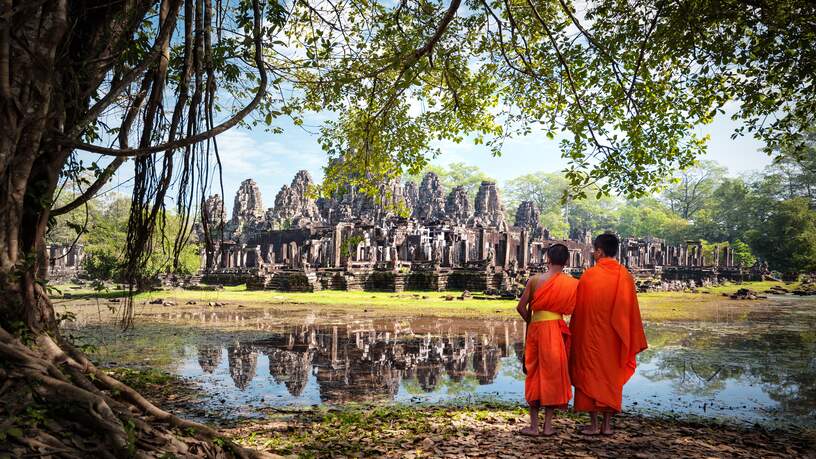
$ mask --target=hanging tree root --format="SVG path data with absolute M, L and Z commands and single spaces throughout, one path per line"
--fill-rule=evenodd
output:
M 236 457 L 244 459 L 273 457 L 269 454 L 242 447 L 222 437 L 217 430 L 202 424 L 182 419 L 155 406 L 136 391 L 95 367 L 86 356 L 68 343 L 60 342 L 45 334 L 38 336 L 33 346 L 29 348 L 0 326 L 0 437 L 5 437 L 5 441 L 0 441 L 0 454 L 7 453 L 14 457 L 29 455 L 53 455 L 57 457 L 153 457 L 167 455 L 179 457 Z

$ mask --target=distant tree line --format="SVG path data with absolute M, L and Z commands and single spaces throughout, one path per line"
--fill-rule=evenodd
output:
M 569 199 L 569 182 L 561 172 L 539 172 L 523 175 L 507 181 L 501 188 L 509 223 L 514 221 L 516 209 L 521 201 L 532 200 L 541 211 L 541 224 L 549 230 L 552 237 L 565 238 L 586 232 L 614 231 L 623 236 L 642 237 L 651 236 L 664 239 L 671 243 L 680 243 L 687 240 L 704 240 L 704 250 L 711 252 L 714 245 L 730 245 L 735 252 L 735 260 L 743 266 L 751 266 L 758 260 L 767 261 L 772 269 L 783 271 L 816 271 L 816 150 L 811 142 L 808 148 L 797 153 L 785 152 L 761 172 L 740 176 L 730 176 L 725 168 L 713 161 L 701 161 L 674 176 L 660 193 L 637 199 L 624 199 L 613 196 L 589 194 L 585 199 Z M 423 172 L 431 171 L 439 175 L 441 184 L 448 189 L 462 184 L 473 195 L 481 180 L 493 180 L 478 168 L 460 163 L 452 163 L 446 167 L 428 166 Z M 415 180 L 421 178 L 422 173 L 409 177 Z
M 90 200 L 87 205 L 56 218 L 52 223 L 46 236 L 49 243 L 62 244 L 82 243 L 86 255 L 83 267 L 89 277 L 96 279 L 122 281 L 124 276 L 128 222 L 130 212 L 131 200 L 129 196 L 119 194 L 111 197 L 98 198 Z M 148 279 L 160 274 L 176 273 L 181 274 L 190 274 L 198 271 L 200 263 L 197 243 L 186 245 L 179 256 L 178 268 L 173 269 L 173 244 L 180 227 L 179 217 L 170 211 L 163 216 L 158 216 L 157 229 L 153 236 L 152 249 L 143 278 Z M 76 197 L 73 193 L 66 191 L 57 198 L 69 202 Z M 194 238 L 196 234 L 191 232 L 189 236 Z

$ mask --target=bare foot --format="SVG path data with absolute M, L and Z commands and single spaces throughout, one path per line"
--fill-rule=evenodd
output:
M 593 435 L 591 436 L 599 435 L 601 434 L 601 430 L 598 426 L 588 425 L 584 425 L 579 428 L 579 432 L 584 435 Z
M 611 427 L 607 427 L 609 428 L 604 428 L 600 433 L 605 436 L 610 436 L 614 434 L 614 432 Z
M 540 436 L 540 434 L 538 430 L 531 427 L 527 427 L 520 430 L 519 433 L 524 436 L 536 437 Z
M 547 428 L 545 426 L 545 428 L 540 434 L 540 435 L 545 436 L 552 436 L 556 434 L 557 432 L 556 430 L 551 427 Z

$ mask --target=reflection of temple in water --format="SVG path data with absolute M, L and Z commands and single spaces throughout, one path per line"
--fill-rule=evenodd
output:
M 276 349 L 272 349 L 267 355 L 269 359 L 269 372 L 275 382 L 279 384 L 284 384 L 291 395 L 296 396 L 300 396 L 303 392 L 308 381 L 310 366 L 313 355 L 311 349 L 304 352 L 296 352 L 288 350 Z
M 257 355 L 251 346 L 237 342 L 227 347 L 228 355 L 229 372 L 236 386 L 242 390 L 246 389 L 256 373 L 257 361 Z
M 473 348 L 472 337 L 470 334 L 463 336 L 453 336 L 447 338 L 447 345 L 445 348 L 445 369 L 450 379 L 456 382 L 460 382 L 467 372 L 468 368 L 468 358 Z
M 483 385 L 492 383 L 498 373 L 500 354 L 499 350 L 488 346 L 477 346 L 473 356 L 473 362 L 474 370 L 478 379 L 479 383 Z
M 498 375 L 501 360 L 523 344 L 523 328 L 505 322 L 479 323 L 467 330 L 456 321 L 437 321 L 421 330 L 412 329 L 403 322 L 389 322 L 376 326 L 371 320 L 339 325 L 319 325 L 288 327 L 264 340 L 228 346 L 230 375 L 238 388 L 244 390 L 255 375 L 258 352 L 268 356 L 270 376 L 275 383 L 283 384 L 292 396 L 302 396 L 310 375 L 314 374 L 322 401 L 331 402 L 391 400 L 395 397 L 403 380 L 415 380 L 422 391 L 429 393 L 441 389 L 445 376 L 457 383 L 469 376 L 474 377 L 481 384 L 491 384 Z M 199 350 L 199 361 L 204 371 L 211 372 L 219 360 L 212 350 L 202 346 Z
M 198 347 L 198 363 L 204 372 L 212 374 L 213 372 L 218 366 L 220 364 L 222 355 L 220 346 L 204 344 Z

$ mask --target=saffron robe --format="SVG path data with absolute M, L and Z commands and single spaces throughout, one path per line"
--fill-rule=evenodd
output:
M 557 407 L 566 407 L 572 396 L 568 369 L 569 329 L 563 319 L 533 321 L 528 325 L 525 349 L 525 367 L 527 372 L 525 383 L 525 398 L 530 405 Z M 571 314 L 575 306 L 578 280 L 567 274 L 558 273 L 542 282 L 531 294 L 530 306 L 532 311 L 549 311 L 560 314 Z
M 571 380 L 576 389 L 574 407 L 575 411 L 612 411 L 617 412 L 621 410 L 623 386 L 634 373 L 636 366 L 636 355 L 647 348 L 646 340 L 637 299 L 634 281 L 628 270 L 613 258 L 600 258 L 595 266 L 587 270 L 581 277 L 578 285 L 576 307 L 570 319 L 570 328 L 572 335 L 572 347 L 569 364 Z

